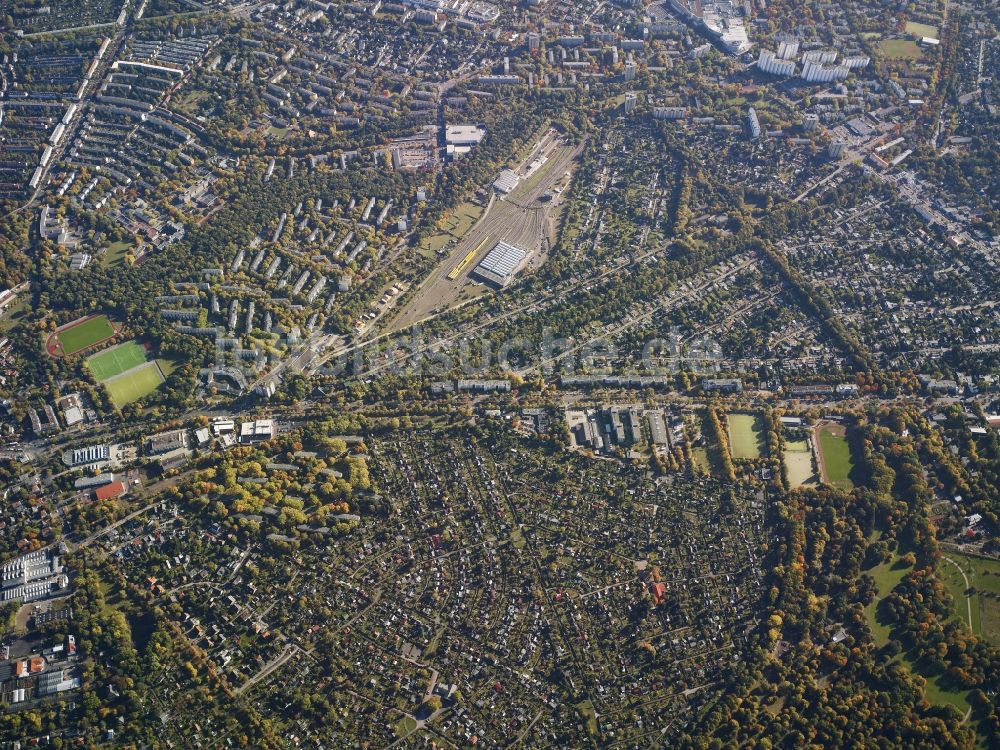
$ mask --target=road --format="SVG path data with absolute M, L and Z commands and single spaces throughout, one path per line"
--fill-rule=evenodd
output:
M 683 303 L 701 295 L 706 290 L 725 278 L 729 278 L 754 264 L 755 259 L 745 259 L 735 268 L 730 270 L 728 261 L 724 263 L 725 269 L 717 272 L 706 280 L 697 283 L 688 290 L 670 295 L 645 313 L 628 318 L 608 332 L 604 332 L 551 357 L 543 358 L 536 364 L 518 371 L 519 375 L 526 375 L 548 365 L 552 365 L 599 341 L 613 339 L 628 329 L 652 319 L 654 315 L 659 315 L 674 309 Z
M 164 500 L 160 499 L 142 507 L 134 511 L 115 522 L 90 535 L 82 540 L 79 544 L 74 544 L 67 541 L 67 545 L 71 552 L 76 548 L 88 547 L 96 541 L 112 531 L 127 523 L 137 517 L 162 504 Z
M 956 568 L 962 576 L 965 586 L 965 594 L 967 609 L 967 615 L 969 631 L 975 634 L 973 629 L 972 610 L 972 596 L 969 592 L 971 585 L 963 569 L 956 561 L 949 557 L 943 555 L 942 559 L 948 562 Z
M 33 206 L 45 188 L 49 171 L 60 162 L 65 151 L 74 142 L 79 127 L 83 121 L 86 106 L 102 85 L 110 65 L 117 57 L 124 43 L 126 33 L 131 27 L 135 8 L 131 8 L 125 23 L 119 27 L 116 23 L 98 25 L 112 27 L 116 30 L 110 37 L 110 42 L 99 65 L 82 93 L 76 113 L 67 125 L 60 144 L 54 147 L 49 163 L 44 169 L 38 185 L 24 204 L 10 211 L 0 219 L 5 219 Z

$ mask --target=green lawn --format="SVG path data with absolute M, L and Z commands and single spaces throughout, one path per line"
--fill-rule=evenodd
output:
M 405 737 L 411 734 L 418 727 L 416 720 L 409 716 L 405 716 L 393 725 L 394 731 L 399 738 Z
M 71 355 L 83 350 L 114 335 L 114 330 L 107 316 L 99 315 L 57 333 L 58 342 L 62 345 L 64 355 Z
M 878 646 L 883 646 L 888 642 L 891 632 L 891 627 L 879 620 L 877 609 L 879 601 L 893 590 L 902 580 L 911 568 L 900 563 L 900 557 L 897 553 L 892 559 L 863 572 L 874 577 L 878 592 L 873 602 L 865 609 L 866 619 L 875 641 Z
M 891 637 L 891 626 L 880 621 L 877 610 L 880 600 L 892 591 L 913 568 L 900 563 L 900 556 L 897 552 L 891 559 L 864 572 L 874 578 L 878 591 L 876 598 L 865 610 L 866 620 L 873 634 L 874 640 L 879 647 L 884 646 Z M 903 664 L 913 673 L 921 675 L 926 681 L 924 692 L 925 698 L 934 705 L 952 705 L 964 714 L 969 705 L 965 692 L 949 690 L 941 684 L 942 674 L 935 674 L 930 666 L 917 661 L 914 652 L 899 654 L 892 660 Z M 948 564 L 942 561 L 939 565 L 939 575 L 942 566 Z M 964 596 L 962 600 L 964 606 Z
M 938 28 L 934 26 L 917 22 L 907 22 L 905 26 L 906 33 L 921 37 L 938 38 Z
M 826 427 L 820 429 L 820 447 L 829 483 L 847 488 L 853 487 L 853 483 L 849 477 L 854 467 L 849 444 L 845 436 L 836 433 L 832 428 Z
M 994 645 L 1000 645 L 1000 562 L 961 554 L 956 552 L 948 551 L 943 555 L 954 561 L 965 573 L 971 587 L 976 592 L 972 598 L 972 624 L 974 633 Z M 942 559 L 938 564 L 937 575 L 945 584 L 955 601 L 953 619 L 960 619 L 964 622 L 968 622 L 968 613 L 965 597 L 965 582 L 957 568 L 946 560 Z
M 457 236 L 461 237 L 465 235 L 479 219 L 483 212 L 482 208 L 470 203 L 462 203 L 456 210 L 453 216 L 454 224 L 450 227 L 450 231 Z
M 785 446 L 784 462 L 787 469 L 789 483 L 792 488 L 799 487 L 816 479 L 813 467 L 812 453 L 807 440 L 786 441 Z
M 905 59 L 916 60 L 923 57 L 923 52 L 915 41 L 905 39 L 892 39 L 879 42 L 879 46 L 884 56 L 888 59 Z
M 732 455 L 733 459 L 756 459 L 761 457 L 764 447 L 764 429 L 760 416 L 751 414 L 732 413 L 728 415 L 729 437 Z
M 23 295 L 7 305 L 0 317 L 0 331 L 6 332 L 12 329 L 27 318 L 27 314 L 31 309 L 31 298 L 27 295 Z
M 420 245 L 421 252 L 427 257 L 432 258 L 453 239 L 461 239 L 475 224 L 483 214 L 483 209 L 475 204 L 467 202 L 461 204 L 444 217 L 437 232 L 425 238 Z
M 591 736 L 596 736 L 598 732 L 597 715 L 592 702 L 588 700 L 576 704 L 576 708 L 581 717 L 585 720 L 586 729 Z
M 116 407 L 121 408 L 127 404 L 138 400 L 156 390 L 165 381 L 158 366 L 155 362 L 149 362 L 104 383 Z
M 135 246 L 130 242 L 118 241 L 108 246 L 101 258 L 102 264 L 106 267 L 116 265 L 123 263 L 127 254 Z
M 711 465 L 706 448 L 702 447 L 697 447 L 692 449 L 692 457 L 696 468 L 703 474 L 711 474 Z
M 90 356 L 86 361 L 89 368 L 95 379 L 102 382 L 110 379 L 140 365 L 146 361 L 145 349 L 133 339 Z
M 933 705 L 953 705 L 963 716 L 970 706 L 965 693 L 948 690 L 941 686 L 942 674 L 937 674 L 930 677 L 923 675 L 927 682 L 924 689 L 924 697 Z M 919 669 L 915 667 L 907 660 L 914 672 L 921 673 Z
M 978 597 L 973 597 L 970 609 L 966 599 L 966 585 L 959 567 L 963 568 L 971 586 L 975 577 L 970 565 L 963 559 L 944 554 L 937 567 L 935 576 L 944 583 L 953 599 L 952 616 L 948 619 L 963 623 L 968 626 L 971 612 L 971 628 L 974 634 L 981 635 L 982 629 Z M 955 564 L 950 561 L 944 557 L 950 558 Z

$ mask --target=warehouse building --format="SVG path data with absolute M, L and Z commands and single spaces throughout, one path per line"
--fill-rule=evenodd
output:
M 528 255 L 527 251 L 517 247 L 501 241 L 488 253 L 474 270 L 473 275 L 485 282 L 500 287 L 507 286 L 522 267 Z

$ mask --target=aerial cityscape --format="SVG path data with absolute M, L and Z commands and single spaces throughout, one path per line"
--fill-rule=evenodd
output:
M 999 748 L 1000 736 L 1000 2 L 945 0 L 0 0 L 0 748 L 409 750 Z

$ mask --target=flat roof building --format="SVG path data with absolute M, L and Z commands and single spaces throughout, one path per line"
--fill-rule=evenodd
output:
M 709 392 L 738 393 L 742 392 L 743 388 L 742 380 L 738 379 L 709 379 L 707 378 L 702 380 L 702 387 L 704 391 Z
M 149 438 L 147 446 L 149 454 L 161 454 L 187 447 L 187 432 L 183 428 L 154 435 Z
M 445 129 L 445 137 L 446 145 L 461 147 L 470 147 L 478 145 L 486 135 L 486 130 L 478 125 L 447 125 Z
M 501 195 L 507 195 L 515 190 L 520 181 L 518 177 L 512 170 L 505 169 L 498 175 L 493 184 L 494 190 Z
M 71 466 L 82 466 L 110 460 L 110 447 L 107 445 L 95 445 L 82 448 L 73 449 L 63 454 L 64 462 Z
M 240 443 L 250 443 L 261 442 L 272 439 L 276 436 L 277 432 L 274 420 L 268 419 L 262 419 L 249 422 L 242 422 L 240 429 Z
M 488 253 L 474 270 L 473 274 L 485 282 L 502 287 L 510 283 L 514 276 L 521 268 L 528 255 L 527 251 L 517 247 L 501 241 Z
M 128 487 L 123 481 L 114 481 L 94 489 L 94 498 L 99 501 L 116 498 L 126 494 Z

